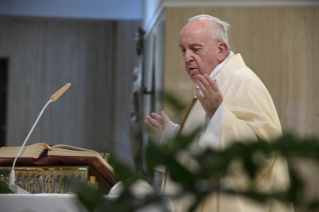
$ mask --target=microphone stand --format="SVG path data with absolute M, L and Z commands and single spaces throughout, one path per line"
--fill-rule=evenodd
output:
M 14 192 L 12 193 L 23 194 L 30 194 L 30 193 L 23 189 L 22 189 L 18 186 L 14 184 L 15 180 L 15 173 L 14 169 L 15 165 L 16 162 L 18 157 L 19 157 L 21 152 L 22 152 L 23 148 L 25 145 L 35 127 L 43 113 L 46 108 L 52 101 L 51 98 L 46 104 L 44 107 L 41 111 L 36 121 L 31 129 L 31 130 L 27 136 L 18 153 L 13 163 L 11 172 L 10 173 L 9 184 L 9 188 Z
M 15 172 L 14 170 L 15 164 L 26 143 L 35 127 L 43 113 L 47 106 L 52 102 L 56 101 L 71 85 L 72 84 L 68 83 L 50 97 L 50 100 L 49 100 L 41 111 L 37 119 L 26 138 L 13 162 L 12 169 L 10 173 L 9 183 L 9 187 L 12 191 L 13 193 L 20 194 L 31 194 L 25 190 L 14 184 L 15 180 Z

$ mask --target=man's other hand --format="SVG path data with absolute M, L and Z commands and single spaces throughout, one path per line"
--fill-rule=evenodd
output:
M 202 106 L 205 111 L 210 118 L 212 118 L 217 109 L 222 102 L 223 101 L 223 97 L 218 87 L 216 80 L 212 80 L 208 75 L 204 74 L 203 77 L 201 74 L 197 80 L 197 83 L 204 96 L 201 95 L 198 88 L 195 90 L 196 94 L 196 95 Z
M 171 121 L 170 120 L 168 116 L 162 110 L 161 115 L 161 116 L 156 113 L 151 113 L 151 116 L 146 116 L 146 119 L 144 120 L 145 126 L 145 128 L 148 134 L 158 140 L 161 138 L 162 133 L 164 130 L 167 123 Z

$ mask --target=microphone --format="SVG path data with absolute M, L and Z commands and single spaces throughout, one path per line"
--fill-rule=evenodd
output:
M 15 178 L 15 173 L 14 168 L 18 157 L 19 157 L 22 150 L 30 136 L 36 125 L 43 113 L 46 108 L 49 104 L 49 103 L 54 102 L 71 86 L 71 83 L 68 83 L 60 89 L 50 97 L 50 100 L 49 100 L 41 111 L 30 131 L 20 149 L 16 157 L 15 158 L 13 163 L 11 173 L 10 171 L 9 187 L 14 193 L 23 194 L 28 194 L 30 193 L 26 191 L 18 186 L 14 184 Z
M 49 98 L 53 101 L 51 102 L 55 102 L 67 89 L 71 86 L 71 83 L 68 83 L 60 89 Z

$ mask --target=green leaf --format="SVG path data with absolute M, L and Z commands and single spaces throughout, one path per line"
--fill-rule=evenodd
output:
M 0 176 L 3 175 L 4 176 L 8 176 L 10 174 L 11 170 L 0 170 Z
M 77 181 L 73 181 L 70 179 L 65 181 L 70 187 L 73 192 L 77 194 L 79 200 L 82 204 L 88 211 L 93 212 L 103 208 L 106 209 L 110 209 L 110 205 L 109 201 L 105 198 L 103 197 L 103 193 L 89 186 L 85 183 Z
M 3 194 L 13 193 L 9 187 L 5 182 L 1 181 L 0 182 L 0 193 Z
M 175 155 L 178 151 L 187 149 L 187 148 L 194 140 L 198 135 L 198 134 L 201 130 L 201 128 L 198 128 L 194 130 L 194 131 L 187 135 L 180 135 L 175 138 L 168 141 L 164 144 L 160 146 L 159 147 L 159 144 L 157 148 L 161 148 L 164 151 L 173 155 Z
M 149 159 L 151 158 L 152 164 L 149 164 L 149 168 L 153 168 L 155 165 L 159 165 L 160 164 L 165 165 L 168 170 L 169 170 L 170 176 L 171 178 L 177 182 L 182 184 L 187 187 L 194 184 L 195 183 L 198 176 L 189 171 L 176 160 L 175 154 L 172 153 L 168 151 L 164 148 L 162 148 L 155 144 L 151 142 L 148 147 L 146 153 L 146 158 Z
M 122 162 L 121 162 L 113 157 L 110 157 L 109 162 L 113 168 L 119 179 L 119 181 L 123 181 L 122 182 L 125 187 L 129 187 L 131 185 L 137 180 L 142 177 L 140 176 L 132 170 L 132 169 Z

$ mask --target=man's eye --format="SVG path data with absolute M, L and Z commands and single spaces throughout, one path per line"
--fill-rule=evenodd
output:
M 196 53 L 197 52 L 201 49 L 198 48 L 194 48 L 193 51 L 194 52 Z

